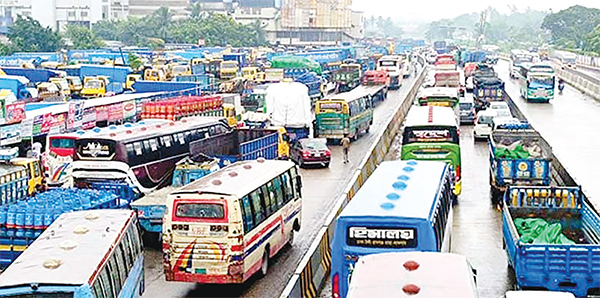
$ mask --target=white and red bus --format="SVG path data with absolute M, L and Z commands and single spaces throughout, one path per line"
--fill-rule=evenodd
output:
M 113 125 L 102 128 L 97 127 L 89 130 L 81 130 L 76 132 L 59 134 L 51 134 L 47 136 L 45 153 L 44 158 L 44 163 L 48 185 L 55 187 L 65 185 L 71 177 L 71 164 L 74 160 L 76 149 L 76 141 L 81 138 L 98 137 L 139 127 L 166 124 L 173 121 L 158 119 L 148 119 L 135 123 L 126 123 L 122 125 Z
M 219 171 L 210 174 L 170 194 L 167 199 L 167 209 L 163 223 L 163 250 L 166 281 L 175 281 L 222 284 L 235 283 L 242 283 L 258 271 L 262 276 L 267 274 L 270 259 L 287 243 L 292 244 L 295 232 L 300 230 L 302 205 L 301 192 L 301 177 L 295 164 L 289 161 L 259 159 L 255 160 L 237 162 Z

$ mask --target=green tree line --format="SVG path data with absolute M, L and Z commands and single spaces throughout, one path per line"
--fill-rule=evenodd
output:
M 14 23 L 10 26 L 7 35 L 9 42 L 5 44 L 0 44 L 0 54 L 7 55 L 16 52 L 29 52 L 40 51 L 53 52 L 67 47 L 73 49 L 95 49 L 104 46 L 104 40 L 119 41 L 128 46 L 146 46 L 159 49 L 164 43 L 189 43 L 196 44 L 200 39 L 204 39 L 206 46 L 229 45 L 237 47 L 244 46 L 255 46 L 267 44 L 265 34 L 259 22 L 246 25 L 238 23 L 231 17 L 220 14 L 202 14 L 195 4 L 191 10 L 191 17 L 183 19 L 173 19 L 173 12 L 164 7 L 145 17 L 135 17 L 131 16 L 122 20 L 104 20 L 93 24 L 92 28 L 76 25 L 68 25 L 60 34 L 49 27 L 44 27 L 36 20 L 29 17 L 18 16 Z

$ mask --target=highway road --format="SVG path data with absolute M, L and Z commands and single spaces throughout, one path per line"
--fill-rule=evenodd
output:
M 145 266 L 146 274 L 146 291 L 143 298 L 164 297 L 251 297 L 262 298 L 279 296 L 314 238 L 315 234 L 325 221 L 325 217 L 330 213 L 333 204 L 351 179 L 351 175 L 362 160 L 376 137 L 385 127 L 392 115 L 395 108 L 405 96 L 412 79 L 407 79 L 399 90 L 388 92 L 388 99 L 377 106 L 374 113 L 374 123 L 369 133 L 362 136 L 356 141 L 352 143 L 350 150 L 350 163 L 346 164 L 342 162 L 341 146 L 329 146 L 332 150 L 332 161 L 329 168 L 322 169 L 318 168 L 302 169 L 301 173 L 303 177 L 303 211 L 302 228 L 294 240 L 294 246 L 290 249 L 285 249 L 272 260 L 268 275 L 261 279 L 253 278 L 241 285 L 202 285 L 191 283 L 167 282 L 164 279 L 162 260 L 162 254 L 157 243 L 153 243 L 145 249 L 146 262 Z
M 472 136 L 472 126 L 462 125 L 460 139 L 463 170 L 463 190 L 458 203 L 454 208 L 453 229 L 451 251 L 466 256 L 474 268 L 478 270 L 477 281 L 479 296 L 483 298 L 498 298 L 508 290 L 513 289 L 515 284 L 514 271 L 508 269 L 506 253 L 502 247 L 502 221 L 501 212 L 491 204 L 490 198 L 489 173 L 489 152 L 486 142 L 475 142 Z M 508 63 L 501 60 L 495 68 L 499 75 L 506 83 L 507 92 L 534 126 L 546 138 L 568 170 L 583 187 L 585 191 L 600 211 L 600 186 L 597 182 L 598 176 L 597 171 L 600 167 L 600 129 L 600 103 L 567 85 L 562 95 L 558 95 L 548 104 L 528 103 L 519 97 L 517 80 L 511 80 L 508 75 Z M 396 138 L 386 159 L 399 159 L 401 143 L 400 138 Z M 331 298 L 331 281 L 329 279 L 319 298 Z

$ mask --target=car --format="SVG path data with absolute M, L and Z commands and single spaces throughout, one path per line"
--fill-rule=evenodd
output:
M 308 165 L 321 165 L 328 168 L 331 160 L 331 150 L 326 146 L 327 140 L 324 138 L 303 138 L 294 142 L 290 149 L 290 158 L 301 167 Z
M 509 111 L 510 114 L 510 109 L 507 103 L 503 101 L 493 101 L 489 103 L 488 109 L 497 110 L 501 109 Z
M 576 298 L 572 293 L 566 292 L 539 291 L 509 291 L 507 292 L 499 298 Z
M 496 111 L 486 109 L 478 112 L 476 117 L 475 124 L 473 131 L 473 136 L 475 141 L 480 140 L 484 140 L 488 138 L 492 131 L 493 118 L 497 115 Z
M 459 101 L 460 116 L 460 120 L 461 124 L 464 123 L 474 124 L 475 120 L 476 111 L 475 109 L 475 105 L 473 100 L 472 97 L 461 97 Z

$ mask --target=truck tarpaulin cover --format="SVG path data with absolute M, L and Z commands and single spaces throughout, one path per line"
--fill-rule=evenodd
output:
M 521 238 L 519 240 L 525 243 L 542 244 L 563 244 L 572 245 L 576 243 L 562 234 L 562 227 L 561 223 L 555 223 L 551 224 L 544 220 L 539 218 L 534 218 L 526 219 L 518 218 L 513 221 Z
M 322 71 L 321 67 L 319 63 L 309 58 L 293 56 L 274 56 L 271 61 L 271 68 L 281 68 L 288 69 L 295 68 L 304 69 L 308 69 L 315 72 L 320 75 Z
M 312 122 L 311 103 L 308 93 L 308 89 L 304 84 L 296 82 L 283 82 L 270 85 L 266 90 L 265 103 L 267 108 L 267 112 L 273 124 L 278 126 L 295 127 L 310 127 Z

